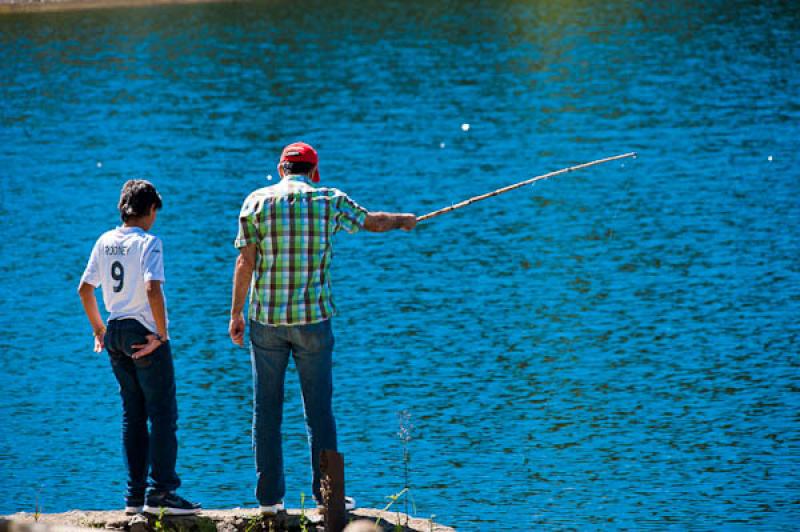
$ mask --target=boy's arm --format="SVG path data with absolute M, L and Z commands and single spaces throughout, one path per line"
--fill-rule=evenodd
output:
M 153 280 L 145 282 L 146 293 L 156 326 L 158 334 L 147 335 L 147 344 L 136 344 L 131 347 L 139 349 L 133 353 L 132 358 L 137 359 L 146 356 L 150 354 L 163 344 L 169 340 L 166 322 L 166 314 L 163 293 L 161 286 L 161 281 Z
M 147 298 L 156 324 L 158 333 L 164 342 L 169 341 L 167 326 L 165 304 L 161 285 L 161 281 L 154 280 L 145 282 Z
M 100 314 L 95 294 L 96 287 L 86 282 L 81 282 L 78 291 L 83 307 L 92 327 L 94 336 L 94 352 L 101 352 L 104 348 L 104 336 L 106 329 L 105 325 Z

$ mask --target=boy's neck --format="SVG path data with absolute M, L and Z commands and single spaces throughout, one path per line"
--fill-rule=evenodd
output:
M 141 219 L 130 219 L 123 223 L 123 227 L 128 228 L 136 227 L 146 231 L 150 228 L 146 226 L 146 221 Z

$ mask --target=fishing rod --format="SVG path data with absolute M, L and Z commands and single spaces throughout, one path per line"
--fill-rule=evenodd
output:
M 511 190 L 542 180 L 561 174 L 616 160 L 632 157 L 636 158 L 636 151 L 608 157 L 551 172 L 504 187 L 491 192 L 476 196 L 463 201 L 418 217 L 417 218 L 417 223 L 434 217 L 469 205 L 478 201 L 502 194 Z

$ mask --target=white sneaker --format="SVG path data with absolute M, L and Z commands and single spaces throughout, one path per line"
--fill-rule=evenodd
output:
M 284 502 L 280 502 L 275 504 L 267 506 L 260 506 L 260 513 L 270 515 L 275 515 L 279 512 L 284 511 Z
M 142 513 L 143 509 L 143 505 L 141 506 L 126 506 L 125 510 L 125 514 L 128 515 L 133 515 L 137 514 Z
M 352 497 L 346 496 L 344 497 L 345 503 L 345 510 L 348 511 L 354 510 L 356 507 L 356 500 Z M 318 502 L 317 507 L 320 511 L 325 508 L 324 504 Z

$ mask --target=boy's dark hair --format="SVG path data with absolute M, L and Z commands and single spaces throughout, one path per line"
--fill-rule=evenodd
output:
M 152 206 L 158 209 L 162 209 L 162 201 L 161 197 L 154 186 L 149 181 L 143 180 L 129 180 L 123 185 L 118 206 L 122 221 L 125 222 L 133 218 L 137 218 L 148 215 Z
M 313 169 L 316 165 L 312 163 L 304 162 L 297 162 L 285 161 L 280 163 L 285 175 L 308 175 Z

